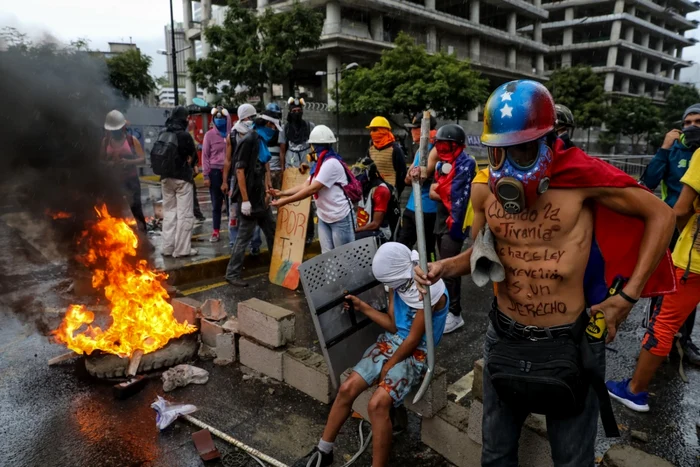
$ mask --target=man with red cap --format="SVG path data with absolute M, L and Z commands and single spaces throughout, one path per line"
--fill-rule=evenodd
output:
M 565 149 L 554 133 L 556 116 L 552 96 L 542 84 L 527 80 L 508 82 L 495 90 L 485 105 L 482 142 L 488 149 L 489 169 L 476 176 L 472 188 L 474 246 L 458 256 L 429 264 L 427 273 L 417 268 L 416 281 L 423 286 L 441 278 L 486 272 L 497 284 L 484 345 L 482 466 L 518 466 L 518 443 L 522 426 L 529 413 L 545 414 L 554 465 L 581 466 L 593 464 L 599 410 L 607 435 L 619 435 L 605 386 L 605 340 L 585 332 L 590 319 L 584 292 L 584 276 L 594 235 L 605 262 L 605 278 L 609 284 L 618 275 L 628 278 L 621 290 L 590 309 L 590 313 L 603 313 L 609 342 L 640 297 L 674 292 L 675 282 L 667 249 L 675 220 L 672 210 L 628 175 L 576 148 Z

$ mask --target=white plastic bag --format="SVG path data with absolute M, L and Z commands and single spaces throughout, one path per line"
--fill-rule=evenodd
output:
M 157 400 L 150 405 L 156 412 L 156 421 L 157 427 L 161 430 L 166 428 L 182 414 L 191 414 L 197 410 L 196 406 L 189 404 L 174 404 L 157 395 Z

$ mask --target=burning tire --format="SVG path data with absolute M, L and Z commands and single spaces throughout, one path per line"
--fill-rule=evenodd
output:
M 164 347 L 142 357 L 137 372 L 141 373 L 165 368 L 187 362 L 194 358 L 197 350 L 198 344 L 196 335 L 189 334 L 172 340 Z M 122 358 L 117 355 L 99 352 L 95 352 L 85 358 L 86 369 L 90 375 L 99 378 L 115 378 L 124 377 L 129 363 L 129 358 Z

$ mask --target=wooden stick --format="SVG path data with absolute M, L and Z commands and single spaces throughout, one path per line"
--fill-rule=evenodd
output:
M 137 350 L 133 352 L 130 358 L 129 364 L 126 372 L 127 376 L 135 376 L 137 372 L 142 358 L 144 354 L 142 350 Z
M 72 351 L 66 353 L 50 359 L 48 361 L 48 366 L 53 366 L 63 362 L 74 358 L 80 356 L 80 355 Z

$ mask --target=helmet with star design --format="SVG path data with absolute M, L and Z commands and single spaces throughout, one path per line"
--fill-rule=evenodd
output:
M 484 109 L 484 125 L 481 140 L 486 147 L 508 147 L 537 140 L 554 130 L 556 119 L 555 105 L 552 96 L 545 86 L 535 81 L 529 80 L 519 80 L 506 83 L 498 87 L 490 96 Z

